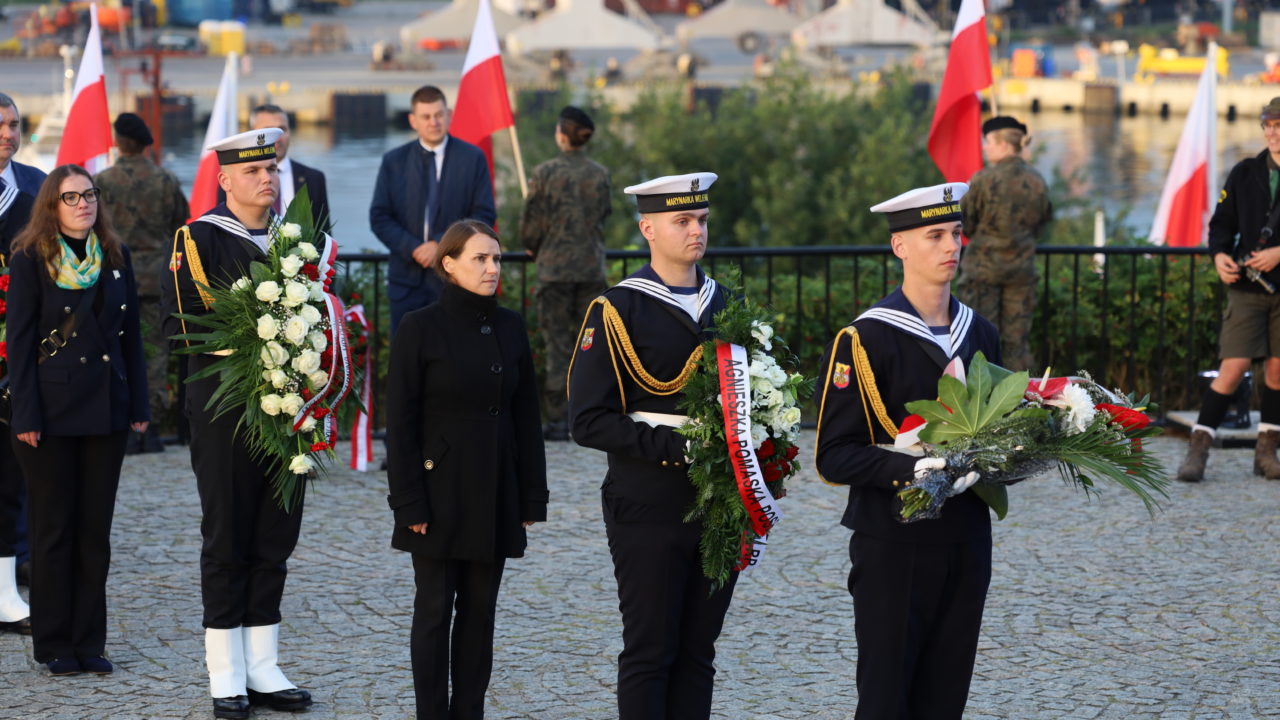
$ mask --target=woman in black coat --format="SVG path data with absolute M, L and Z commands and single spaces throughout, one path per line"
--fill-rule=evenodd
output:
M 419 718 L 481 719 L 491 670 L 496 601 L 505 559 L 524 556 L 527 526 L 545 520 L 548 495 L 536 380 L 526 328 L 519 314 L 496 306 L 501 250 L 495 231 L 480 221 L 466 220 L 453 224 L 441 238 L 433 268 L 446 280 L 440 300 L 404 317 L 393 340 L 389 372 L 388 433 L 389 503 L 395 518 L 392 547 L 412 553 L 417 588 L 410 648 Z M 452 704 L 448 692 L 451 671 L 453 683 Z
M 106 629 L 106 582 L 110 558 L 110 529 L 128 429 L 144 432 L 150 418 L 136 288 L 129 252 L 114 234 L 98 203 L 100 196 L 86 170 L 66 164 L 50 172 L 36 198 L 29 224 L 13 242 L 8 293 L 7 346 L 11 381 L 13 446 L 28 483 L 28 529 L 32 555 L 31 622 L 35 658 L 56 675 L 112 673 L 112 665 L 104 656 Z M 66 323 L 75 317 L 74 330 Z

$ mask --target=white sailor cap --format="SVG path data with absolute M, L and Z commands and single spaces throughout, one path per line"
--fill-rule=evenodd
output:
M 206 147 L 205 150 L 216 152 L 219 164 L 224 165 L 272 159 L 276 157 L 275 143 L 283 135 L 283 131 L 277 128 L 268 128 L 257 130 L 252 130 L 227 137 Z
M 709 189 L 718 177 L 715 173 L 705 172 L 696 172 L 681 175 L 665 176 L 624 188 L 624 193 L 636 196 L 637 208 L 640 213 L 662 213 L 709 207 Z
M 873 212 L 886 214 L 891 232 L 961 220 L 960 198 L 968 191 L 968 185 L 964 183 L 943 183 L 945 184 L 911 190 L 869 208 Z

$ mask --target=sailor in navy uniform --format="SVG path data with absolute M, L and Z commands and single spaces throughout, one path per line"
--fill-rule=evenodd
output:
M 857 720 L 943 720 L 961 717 L 966 702 L 991 568 L 991 533 L 988 506 L 967 488 L 978 479 L 975 472 L 959 478 L 939 518 L 904 524 L 898 521 L 901 505 L 896 492 L 910 485 L 918 473 L 946 466 L 940 458 L 919 459 L 878 445 L 891 444 L 906 415 L 906 402 L 936 398 L 939 377 L 953 357 L 968 363 L 979 350 L 994 364 L 1001 361 L 996 327 L 951 296 L 950 287 L 961 253 L 961 197 L 967 188 L 958 182 L 911 191 L 871 208 L 888 216 L 893 251 L 903 264 L 903 284 L 841 331 L 822 356 L 816 470 L 829 483 L 849 486 L 849 501 L 841 523 L 851 530 L 849 588 L 854 605 L 857 646 Z
M 302 710 L 312 705 L 310 694 L 291 683 L 276 665 L 281 602 L 287 563 L 300 533 L 302 498 L 296 500 L 290 513 L 281 509 L 273 494 L 270 464 L 250 454 L 237 428 L 242 413 L 237 409 L 218 416 L 205 406 L 220 380 L 214 376 L 188 384 L 185 411 L 192 430 L 191 456 L 203 513 L 202 526 L 201 577 L 207 662 L 215 718 L 249 718 L 251 704 L 264 704 L 279 710 Z M 270 210 L 279 191 L 274 142 L 282 131 L 272 128 L 241 133 L 210 146 L 220 161 L 219 183 L 228 199 L 175 233 L 169 267 L 161 283 L 167 336 L 203 330 L 195 323 L 173 317 L 173 313 L 207 314 L 211 300 L 200 286 L 227 287 L 248 274 L 249 263 L 267 258 L 271 227 L 280 221 Z M 199 354 L 190 358 L 189 372 L 194 375 L 220 358 Z
M 678 410 L 682 387 L 698 362 L 694 351 L 708 338 L 713 316 L 726 304 L 724 290 L 696 264 L 706 251 L 709 189 L 717 176 L 710 172 L 658 178 L 623 190 L 637 197 L 639 226 L 650 247 L 651 262 L 592 302 L 584 320 L 569 368 L 569 412 L 572 437 L 578 444 L 607 452 L 609 468 L 602 487 L 603 512 L 623 620 L 623 649 L 619 657 L 617 697 L 620 720 L 677 720 L 709 718 L 714 676 L 714 645 L 730 602 L 737 573 L 714 595 L 702 572 L 698 550 L 702 524 L 682 520 L 695 498 L 685 462 L 686 440 L 674 430 L 687 419 Z

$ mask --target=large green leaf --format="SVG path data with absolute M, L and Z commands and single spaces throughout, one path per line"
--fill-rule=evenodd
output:
M 999 484 L 986 484 L 979 482 L 970 488 L 976 494 L 996 513 L 998 520 L 1002 520 L 1006 517 L 1008 510 L 1008 495 L 1006 486 Z
M 1022 400 L 1025 394 L 1028 380 L 1028 372 L 1018 372 L 1008 376 L 997 385 L 991 392 L 977 419 L 977 429 L 983 428 L 1014 410 Z

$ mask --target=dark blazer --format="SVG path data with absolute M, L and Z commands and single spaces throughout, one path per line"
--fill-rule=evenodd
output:
M 39 259 L 27 251 L 11 257 L 10 285 L 7 296 L 7 334 L 12 394 L 12 433 L 36 431 L 55 436 L 105 435 L 126 430 L 130 423 L 150 421 L 150 414 L 135 280 L 129 250 L 123 247 L 124 268 L 113 268 L 105 256 L 97 287 L 85 291 L 58 288 Z M 74 312 L 84 292 L 102 292 L 101 306 L 87 315 L 67 344 L 42 364 L 38 364 L 38 343 L 61 324 L 69 309 Z
M 34 201 L 34 197 L 24 192 L 19 191 L 14 197 L 8 209 L 0 214 L 0 267 L 7 266 L 10 246 L 13 240 L 26 225 L 29 220 Z
M 393 341 L 389 371 L 388 432 L 388 501 L 395 518 L 392 547 L 433 558 L 491 562 L 500 557 L 522 557 L 527 542 L 522 521 L 545 521 L 548 496 L 536 377 L 525 325 L 519 314 L 496 306 L 496 298 L 476 295 L 446 282 L 440 301 L 406 315 Z M 426 535 L 411 532 L 408 525 L 430 523 Z
M 303 164 L 290 158 L 295 195 L 305 185 L 308 189 L 309 198 L 312 204 L 312 211 L 313 221 L 317 227 L 325 232 L 331 232 L 333 220 L 331 216 L 327 194 L 327 187 L 325 175 L 322 171 Z M 217 204 L 225 204 L 226 198 L 225 191 L 219 187 L 217 191 Z
M 420 141 L 415 139 L 384 154 L 377 178 L 370 210 L 370 224 L 375 235 L 390 251 L 388 274 L 390 300 L 397 300 L 424 283 L 432 271 L 422 267 L 412 259 L 412 251 L 423 241 L 422 232 L 426 199 Z M 487 159 L 478 147 L 449 135 L 438 185 L 438 200 L 430 223 L 431 239 L 437 241 L 452 223 L 461 219 L 476 219 L 491 225 L 497 220 Z
M 36 167 L 27 165 L 11 160 L 10 163 L 13 167 L 19 190 L 28 194 L 34 198 L 38 193 L 47 175 L 45 172 Z

